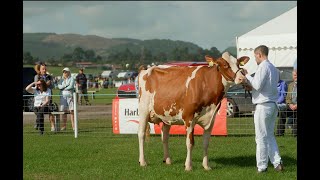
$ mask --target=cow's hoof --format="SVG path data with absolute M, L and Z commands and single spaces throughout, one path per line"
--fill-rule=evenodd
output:
M 191 166 L 189 167 L 185 167 L 185 171 L 192 171 L 192 167 Z
M 143 167 L 147 166 L 147 164 L 144 160 L 144 162 L 138 162 L 141 164 L 139 165 Z
M 205 170 L 209 171 L 213 169 L 212 168 L 208 166 L 203 166 Z
M 163 163 L 166 163 L 167 165 L 171 165 L 171 159 L 169 158 L 165 159 L 167 160 L 163 160 Z

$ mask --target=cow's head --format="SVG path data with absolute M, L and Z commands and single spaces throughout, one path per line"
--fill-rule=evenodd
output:
M 209 65 L 213 63 L 218 65 L 218 68 L 221 73 L 226 80 L 226 81 L 233 82 L 236 84 L 239 84 L 243 82 L 245 78 L 243 73 L 242 70 L 239 65 L 243 66 L 244 65 L 248 62 L 250 58 L 246 56 L 241 57 L 238 59 L 237 59 L 232 56 L 227 52 L 223 53 L 221 58 L 219 58 L 216 60 L 210 56 L 205 56 L 207 62 L 209 62 Z

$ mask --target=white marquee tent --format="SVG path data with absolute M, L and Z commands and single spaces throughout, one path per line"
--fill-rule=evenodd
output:
M 239 37 L 236 37 L 237 53 L 237 57 L 246 56 L 250 56 L 250 61 L 243 67 L 247 69 L 249 74 L 251 74 L 255 72 L 257 68 L 253 51 L 257 46 L 261 45 L 265 45 L 269 47 L 269 60 L 277 67 L 293 67 L 294 62 L 297 57 L 297 7 L 294 8 L 273 19 L 258 27 Z

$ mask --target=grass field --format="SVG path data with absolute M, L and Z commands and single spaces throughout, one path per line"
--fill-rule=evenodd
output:
M 114 99 L 116 95 L 117 88 L 112 88 L 104 89 L 106 88 L 101 88 L 100 90 L 95 93 L 95 95 L 94 99 L 89 95 L 88 94 L 89 101 L 93 104 L 97 105 L 110 104 L 112 103 L 112 99 Z M 59 104 L 60 100 L 60 98 L 59 94 L 60 90 L 58 89 L 53 89 L 53 95 L 52 97 L 53 101 Z M 89 88 L 88 91 L 95 90 L 95 88 Z
M 140 167 L 138 163 L 138 140 L 137 135 L 116 135 L 112 133 L 112 128 L 111 119 L 97 119 L 93 120 L 89 120 L 93 123 L 83 123 L 79 122 L 79 137 L 75 139 L 72 132 L 55 134 L 47 131 L 43 136 L 39 136 L 37 132 L 31 130 L 31 125 L 25 125 L 23 137 L 23 168 L 24 170 L 23 179 L 119 179 L 123 180 L 130 179 L 211 179 L 276 179 L 282 180 L 291 179 L 297 179 L 297 142 L 296 138 L 290 136 L 280 137 L 276 137 L 285 167 L 285 171 L 281 173 L 275 172 L 271 164 L 269 164 L 268 172 L 264 174 L 256 174 L 255 143 L 253 135 L 245 136 L 212 137 L 209 146 L 209 164 L 214 169 L 210 171 L 206 171 L 201 167 L 202 159 L 202 136 L 195 136 L 195 146 L 193 152 L 193 170 L 190 172 L 184 172 L 184 165 L 186 154 L 185 138 L 183 135 L 177 136 L 170 136 L 169 143 L 169 147 L 173 163 L 169 166 L 162 163 L 163 150 L 160 136 L 153 134 L 145 145 L 145 155 L 148 165 L 147 167 Z M 47 123 L 44 127 L 50 127 Z

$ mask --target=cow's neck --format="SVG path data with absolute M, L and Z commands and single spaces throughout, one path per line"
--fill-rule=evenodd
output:
M 204 91 L 206 95 L 203 97 L 210 97 L 208 103 L 210 104 L 214 103 L 216 105 L 221 101 L 224 96 L 226 91 L 226 87 L 229 83 L 226 82 L 221 73 L 215 65 L 214 67 L 208 68 L 205 69 L 205 78 L 206 76 L 205 81 Z

